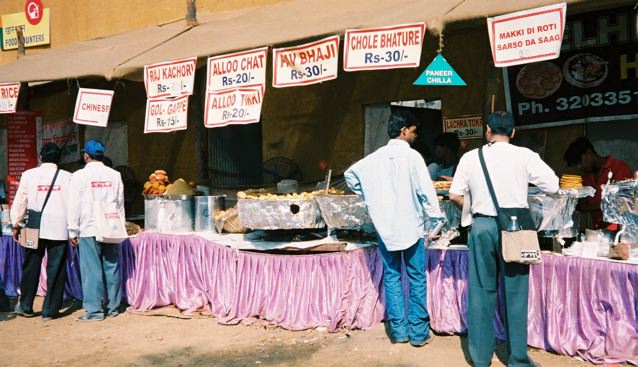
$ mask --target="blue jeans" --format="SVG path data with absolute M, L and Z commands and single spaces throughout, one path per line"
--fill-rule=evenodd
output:
M 395 251 L 388 251 L 382 240 L 378 238 L 378 248 L 383 260 L 384 272 L 383 279 L 386 298 L 386 308 L 390 326 L 391 339 L 398 341 L 409 339 L 411 343 L 418 344 L 430 338 L 430 319 L 426 305 L 426 288 L 427 284 L 426 273 L 426 265 L 427 255 L 423 239 L 418 240 L 415 244 L 405 250 Z M 409 295 L 407 311 L 407 319 L 401 280 L 401 270 L 402 258 L 405 265 L 409 283 Z
M 79 237 L 79 243 L 80 263 L 83 297 L 83 307 L 87 316 L 93 318 L 104 317 L 104 306 L 105 304 L 107 314 L 116 311 L 120 304 L 122 296 L 121 287 L 121 279 L 119 265 L 119 244 L 108 244 L 97 242 L 94 237 Z M 105 289 L 105 285 L 107 299 L 104 301 Z

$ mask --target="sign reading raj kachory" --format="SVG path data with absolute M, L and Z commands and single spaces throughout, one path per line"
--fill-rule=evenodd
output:
M 483 120 L 482 116 L 459 116 L 461 117 L 444 118 L 443 125 L 443 132 L 451 132 L 457 135 L 460 139 L 479 138 L 483 137 Z
M 144 66 L 144 81 L 148 98 L 174 97 L 184 95 L 192 95 L 195 75 L 197 57 L 188 59 L 161 63 Z
M 504 77 L 507 107 L 514 117 L 518 127 L 539 127 L 578 123 L 638 118 L 638 38 L 636 34 L 636 12 L 630 7 L 625 7 L 568 16 L 560 57 L 554 60 L 504 68 Z

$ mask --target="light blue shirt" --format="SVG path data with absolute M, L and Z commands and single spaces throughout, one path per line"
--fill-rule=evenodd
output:
M 440 177 L 444 176 L 448 176 L 452 177 L 454 174 L 455 169 L 456 165 L 448 166 L 450 167 L 445 167 L 436 163 L 432 163 L 426 168 L 428 168 L 429 174 L 431 179 L 434 180 L 438 179 Z
M 443 218 L 432 182 L 428 174 L 424 160 L 418 152 L 410 148 L 407 142 L 397 139 L 392 139 L 387 144 L 356 163 L 345 172 L 346 183 L 353 192 L 363 197 L 366 203 L 368 211 L 378 234 L 389 251 L 397 251 L 409 248 L 425 236 L 427 217 L 433 219 L 429 222 L 436 224 L 436 219 Z

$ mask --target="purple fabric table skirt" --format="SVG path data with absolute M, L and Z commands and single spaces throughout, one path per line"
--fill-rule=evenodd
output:
M 232 324 L 259 318 L 288 329 L 299 330 L 323 325 L 333 331 L 339 328 L 370 328 L 383 320 L 384 306 L 381 260 L 375 248 L 347 252 L 311 255 L 274 255 L 233 250 L 198 237 L 144 233 L 122 244 L 121 255 L 123 286 L 131 311 L 142 311 L 173 304 L 185 313 L 201 312 L 215 316 L 219 323 Z M 532 267 L 530 275 L 529 345 L 571 356 L 579 356 L 595 363 L 630 362 L 638 365 L 638 266 L 611 262 L 549 255 L 544 255 L 542 265 Z M 466 333 L 466 320 L 468 251 L 430 250 L 428 254 L 428 304 L 432 328 L 441 334 Z M 8 294 L 13 295 L 19 282 L 19 264 L 23 260 L 21 248 L 3 237 L 0 255 L 0 277 Z M 81 299 L 76 248 L 71 250 L 67 270 L 67 293 Z M 499 338 L 503 338 L 502 320 L 497 314 L 494 323 Z

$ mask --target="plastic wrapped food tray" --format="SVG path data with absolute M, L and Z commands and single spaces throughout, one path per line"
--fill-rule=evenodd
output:
M 374 227 L 368 212 L 364 201 L 357 195 L 333 195 L 328 194 L 324 195 L 317 195 L 315 198 L 319 205 L 323 219 L 330 229 L 352 229 L 368 231 L 373 231 Z
M 253 229 L 271 230 L 284 229 L 304 229 L 321 228 L 325 226 L 317 201 L 313 199 L 262 200 L 238 199 L 237 208 L 241 224 L 245 227 Z
M 638 192 L 638 181 L 634 180 L 625 182 L 612 184 L 608 185 L 602 192 L 602 201 L 601 205 L 603 213 L 603 221 L 610 223 L 616 223 L 626 226 L 631 229 L 638 229 L 638 224 L 636 218 L 638 214 L 637 208 Z

